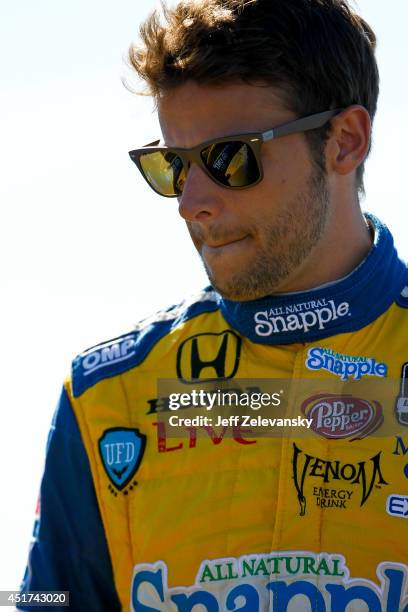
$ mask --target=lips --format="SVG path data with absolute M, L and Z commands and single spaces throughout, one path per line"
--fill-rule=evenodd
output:
M 225 247 L 241 242 L 247 238 L 248 237 L 247 235 L 240 238 L 234 239 L 229 239 L 229 240 L 217 243 L 207 242 L 203 241 L 203 247 L 207 247 L 211 249 L 217 249 Z
M 243 244 L 247 242 L 249 238 L 248 235 L 241 238 L 220 243 L 204 242 L 201 247 L 201 256 L 206 259 L 214 257 L 223 256 L 233 257 L 242 253 Z

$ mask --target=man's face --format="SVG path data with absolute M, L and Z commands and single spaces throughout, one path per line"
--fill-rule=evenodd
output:
M 304 134 L 295 134 L 262 144 L 263 180 L 255 186 L 242 190 L 233 190 L 217 185 L 194 163 L 189 170 L 182 194 L 179 198 L 179 213 L 185 220 L 193 242 L 201 257 L 212 286 L 226 298 L 234 300 L 250 300 L 274 293 L 293 290 L 324 230 L 328 215 L 329 198 L 325 174 L 313 161 Z M 164 96 L 159 103 L 159 116 L 165 144 L 169 146 L 188 148 L 215 138 L 252 132 L 261 132 L 298 117 L 286 109 L 275 88 L 232 83 L 224 86 L 204 86 L 189 82 Z

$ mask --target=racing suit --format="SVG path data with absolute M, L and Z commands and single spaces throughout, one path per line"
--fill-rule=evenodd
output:
M 222 298 L 210 286 L 192 300 L 158 313 L 125 335 L 89 349 L 74 359 L 71 375 L 65 382 L 49 439 L 45 470 L 41 488 L 41 507 L 23 585 L 24 590 L 70 590 L 72 610 L 194 611 L 333 611 L 408 612 L 408 441 L 408 401 L 405 395 L 408 354 L 408 278 L 406 266 L 398 257 L 389 230 L 373 215 L 367 215 L 375 235 L 370 253 L 352 273 L 338 281 L 308 291 L 267 297 L 250 302 L 233 302 Z M 169 416 L 169 396 L 157 389 L 157 380 L 177 379 L 188 393 L 200 380 L 227 381 L 268 379 L 296 381 L 319 381 L 314 393 L 303 399 L 292 389 L 285 410 L 309 418 L 308 435 L 300 435 L 300 427 L 286 428 L 284 435 L 256 436 L 253 429 L 231 420 L 220 428 L 215 421 L 181 426 L 174 432 L 162 415 Z M 365 380 L 390 385 L 386 400 L 374 396 L 359 397 L 354 385 Z M 321 387 L 320 381 L 341 382 L 343 391 L 334 395 Z

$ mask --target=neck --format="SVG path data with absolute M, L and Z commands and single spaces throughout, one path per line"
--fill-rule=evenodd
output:
M 311 252 L 309 256 L 303 263 L 273 294 L 278 294 L 309 290 L 334 281 L 344 277 L 353 271 L 366 256 L 371 249 L 373 240 L 372 230 L 366 220 L 357 202 L 355 206 L 343 207 L 337 207 L 329 217 L 324 236 Z

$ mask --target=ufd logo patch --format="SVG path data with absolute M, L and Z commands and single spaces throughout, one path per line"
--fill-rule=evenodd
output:
M 112 428 L 105 431 L 98 442 L 100 454 L 105 471 L 113 485 L 119 490 L 123 490 L 132 479 L 140 465 L 144 453 L 146 442 L 146 436 L 137 429 L 125 428 Z

